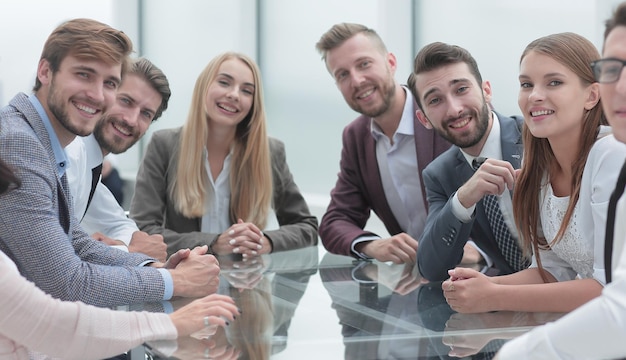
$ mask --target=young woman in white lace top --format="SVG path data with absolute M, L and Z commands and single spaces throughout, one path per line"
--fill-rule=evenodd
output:
M 499 310 L 568 312 L 600 295 L 605 279 L 603 253 L 606 215 L 609 198 L 626 155 L 626 148 L 610 134 L 610 128 L 600 125 L 606 122 L 601 108 L 599 88 L 589 63 L 601 57 L 594 45 L 583 37 L 572 33 L 559 33 L 540 38 L 530 43 L 522 54 L 519 75 L 520 89 L 518 101 L 525 120 L 523 132 L 524 152 L 523 165 L 516 179 L 513 203 L 514 216 L 524 250 L 533 258 L 529 268 L 510 275 L 490 278 L 467 269 L 451 269 L 451 278 L 442 284 L 448 302 L 454 310 L 467 313 Z

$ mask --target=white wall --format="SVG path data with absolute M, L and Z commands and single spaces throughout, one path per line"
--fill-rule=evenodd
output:
M 260 64 L 264 80 L 270 134 L 283 140 L 287 147 L 289 164 L 300 187 L 316 205 L 324 207 L 336 179 L 341 146 L 341 131 L 356 115 L 344 102 L 314 47 L 321 34 L 337 22 L 360 22 L 377 30 L 400 63 L 396 76 L 399 82 L 406 82 L 416 49 L 432 41 L 443 41 L 464 46 L 476 57 L 484 77 L 492 82 L 495 108 L 506 114 L 520 113 L 517 107 L 517 76 L 519 56 L 527 43 L 540 36 L 563 31 L 572 31 L 586 36 L 600 47 L 604 21 L 618 0 L 528 0 L 522 1 L 476 0 L 471 1 L 455 0 L 420 1 L 402 0 L 182 0 L 110 0 L 92 1 L 70 0 L 22 0 L 1 2 L 0 9 L 3 19 L 0 26 L 0 104 L 5 105 L 16 92 L 30 90 L 42 45 L 52 29 L 63 20 L 75 17 L 89 17 L 108 23 L 125 31 L 134 41 L 139 55 L 147 56 L 168 75 L 173 92 L 169 109 L 152 127 L 142 143 L 120 157 L 119 165 L 125 177 L 134 177 L 144 147 L 154 129 L 180 126 L 185 120 L 190 97 L 196 77 L 213 56 L 227 50 L 241 51 L 255 58 Z M 417 19 L 415 26 L 411 23 L 413 16 Z
M 588 38 L 600 49 L 605 19 L 610 15 L 614 4 L 620 1 L 602 0 L 593 1 L 585 0 L 571 0 L 555 1 L 535 0 L 513 1 L 483 0 L 464 1 L 452 0 L 440 0 L 438 1 L 421 1 L 418 11 L 421 20 L 418 24 L 418 46 L 422 46 L 434 41 L 440 41 L 462 46 L 470 51 L 476 59 L 484 79 L 491 82 L 494 95 L 493 101 L 495 108 L 507 115 L 519 114 L 517 99 L 519 84 L 517 77 L 520 56 L 527 44 L 539 37 L 558 32 L 575 32 Z

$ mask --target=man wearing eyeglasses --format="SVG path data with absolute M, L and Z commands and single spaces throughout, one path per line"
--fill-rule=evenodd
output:
M 607 286 L 603 290 L 602 295 L 598 297 L 557 321 L 537 328 L 522 336 L 505 344 L 497 355 L 497 359 L 519 359 L 523 358 L 544 359 L 576 358 L 585 359 L 607 359 L 622 358 L 626 356 L 626 347 L 623 342 L 626 337 L 626 262 L 626 224 L 623 220 L 626 216 L 626 197 L 622 196 L 626 182 L 626 165 L 621 170 L 618 182 L 610 201 L 607 219 L 605 265 Z M 606 23 L 603 59 L 591 63 L 597 81 L 600 83 L 600 91 L 604 112 L 617 140 L 626 143 L 626 76 L 623 71 L 626 60 L 626 2 L 619 5 L 613 15 Z M 616 276 L 611 283 L 611 272 Z

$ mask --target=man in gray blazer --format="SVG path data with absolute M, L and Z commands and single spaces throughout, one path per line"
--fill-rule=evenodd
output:
M 418 264 L 420 273 L 431 282 L 448 278 L 448 271 L 461 263 L 464 255 L 468 258 L 465 248 L 469 240 L 476 252 L 474 259 L 484 261 L 491 273 L 506 274 L 521 270 L 529 264 L 523 257 L 516 239 L 516 233 L 512 218 L 511 194 L 516 172 L 519 167 L 522 153 L 521 131 L 522 119 L 507 118 L 492 111 L 489 105 L 492 96 L 489 81 L 483 81 L 474 58 L 463 48 L 441 43 L 433 43 L 422 48 L 415 58 L 413 72 L 407 81 L 421 107 L 417 114 L 420 121 L 426 128 L 433 129 L 455 145 L 427 166 L 423 173 L 429 207 L 429 212 L 425 230 L 420 240 L 420 250 L 418 254 Z
M 321 222 L 319 234 L 324 245 L 329 252 L 365 259 L 370 258 L 397 263 L 415 263 L 419 237 L 423 231 L 427 210 L 422 171 L 434 158 L 448 148 L 450 144 L 430 129 L 422 128 L 415 116 L 416 104 L 409 90 L 395 81 L 394 77 L 397 66 L 396 57 L 387 50 L 381 39 L 375 31 L 360 24 L 341 23 L 335 25 L 324 34 L 316 45 L 328 70 L 349 106 L 361 115 L 344 129 L 340 171 L 336 185 L 331 194 L 331 202 Z M 391 237 L 384 238 L 364 228 L 372 209 L 383 222 Z
M 79 300 L 89 304 L 103 306 L 169 299 L 173 296 L 200 296 L 217 291 L 219 268 L 213 256 L 205 255 L 207 248 L 181 251 L 164 265 L 145 255 L 125 253 L 90 238 L 80 227 L 74 213 L 65 171 L 67 159 L 63 149 L 78 135 L 83 136 L 91 133 L 97 121 L 113 102 L 132 48 L 131 40 L 122 32 L 91 19 L 73 19 L 58 26 L 48 38 L 38 65 L 36 84 L 32 95 L 18 94 L 0 112 L 0 157 L 10 166 L 21 181 L 21 187 L 3 194 L 0 200 L 0 250 L 12 258 L 23 275 L 52 296 L 69 301 Z

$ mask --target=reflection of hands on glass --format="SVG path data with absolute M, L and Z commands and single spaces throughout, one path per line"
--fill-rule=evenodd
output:
M 401 295 L 405 295 L 416 289 L 423 283 L 427 281 L 420 276 L 414 263 L 406 264 L 393 264 L 389 265 L 385 264 L 375 264 L 368 262 L 358 265 L 363 267 L 359 270 L 370 279 L 376 281 L 380 284 Z
M 177 343 L 178 347 L 174 354 L 174 357 L 180 359 L 210 359 L 221 360 L 236 359 L 239 357 L 240 351 L 230 346 L 223 331 L 218 331 L 222 328 L 217 328 L 218 330 L 212 337 L 207 339 L 199 339 L 195 337 L 182 337 L 178 338 Z
M 236 258 L 233 256 L 225 256 L 218 259 L 221 270 L 221 275 L 234 287 L 240 289 L 252 289 L 256 287 L 261 280 L 271 261 L 269 257 L 257 256 L 245 258 Z
M 504 327 L 509 327 L 517 325 L 522 325 L 528 317 L 528 313 L 500 312 L 494 312 L 492 313 L 466 314 L 457 313 L 452 314 L 446 324 L 444 332 L 444 336 L 442 340 L 443 344 L 450 347 L 450 351 L 448 355 L 454 357 L 464 357 L 473 355 L 477 353 L 482 349 L 491 341 L 495 339 L 501 339 L 510 338 L 520 335 L 517 333 L 480 331 L 480 329 L 490 329 Z M 473 330 L 469 333 L 461 333 L 465 330 Z M 519 317 L 516 321 L 515 314 Z
M 490 341 L 497 339 L 510 339 L 518 336 L 527 331 L 528 327 L 540 325 L 550 321 L 553 321 L 561 317 L 564 313 L 535 313 L 504 311 L 495 312 L 468 314 L 456 313 L 451 315 L 446 324 L 444 332 L 443 343 L 451 348 L 449 356 L 462 357 L 469 356 L 475 354 L 485 347 Z M 489 330 L 512 328 L 522 328 L 515 331 L 479 331 L 482 329 Z M 472 332 L 463 334 L 462 331 L 473 330 Z

